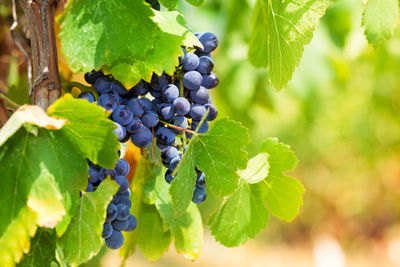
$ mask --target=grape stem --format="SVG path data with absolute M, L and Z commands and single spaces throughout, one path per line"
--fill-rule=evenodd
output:
M 161 120 L 158 121 L 162 123 L 165 125 L 165 126 L 176 129 L 182 131 L 192 134 L 196 134 L 196 132 L 188 129 L 185 129 L 175 125 L 169 123 Z
M 6 102 L 11 106 L 17 109 L 22 105 L 19 105 L 10 99 L 6 96 L 4 94 L 0 93 L 0 99 L 2 99 Z
M 66 82 L 62 84 L 63 89 L 67 92 L 70 93 L 73 87 L 76 87 L 81 90 L 80 91 L 84 92 L 88 92 L 92 93 L 95 97 L 97 100 L 98 98 L 98 94 L 96 90 L 92 87 L 88 86 L 85 86 L 85 85 L 78 82 Z

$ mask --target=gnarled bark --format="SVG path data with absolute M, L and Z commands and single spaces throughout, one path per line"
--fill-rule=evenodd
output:
M 54 22 L 57 0 L 19 0 L 19 4 L 23 8 L 29 29 L 29 36 L 31 43 L 31 50 L 33 77 L 33 89 L 30 93 L 33 104 L 36 104 L 45 109 L 60 97 L 61 91 L 61 86 L 59 77 L 57 51 L 56 44 L 56 40 L 54 28 Z

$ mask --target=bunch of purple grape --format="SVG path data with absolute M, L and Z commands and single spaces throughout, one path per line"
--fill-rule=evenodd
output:
M 153 141 L 154 136 L 157 145 L 161 150 L 162 161 L 167 170 L 165 174 L 165 180 L 170 184 L 176 175 L 175 170 L 179 163 L 190 139 L 194 132 L 201 133 L 206 133 L 209 128 L 208 121 L 214 120 L 218 113 L 216 108 L 212 103 L 208 90 L 215 88 L 219 82 L 218 77 L 213 73 L 214 63 L 210 54 L 218 47 L 218 40 L 216 36 L 209 32 L 195 34 L 204 47 L 192 51 L 183 48 L 184 56 L 179 59 L 180 64 L 173 76 L 163 74 L 159 76 L 154 74 L 150 83 L 141 81 L 128 91 L 120 82 L 104 74 L 100 71 L 93 71 L 85 75 L 85 80 L 95 88 L 99 95 L 96 103 L 111 113 L 110 118 L 116 125 L 115 132 L 120 142 L 131 140 L 133 144 L 140 148 L 148 147 Z M 134 230 L 136 226 L 136 218 L 128 213 L 131 205 L 129 198 L 129 183 L 125 177 L 130 168 L 127 162 L 121 159 L 113 170 L 104 169 L 90 163 L 88 192 L 94 190 L 105 177 L 110 176 L 120 185 L 120 189 L 107 209 L 107 220 L 104 226 L 103 235 L 109 248 L 116 249 L 122 246 L 123 238 L 121 231 Z M 203 203 L 206 198 L 205 174 L 196 168 L 197 176 L 192 201 L 197 204 Z M 89 92 L 83 92 L 78 96 L 92 102 L 96 102 L 94 95 Z
M 137 223 L 136 217 L 130 213 L 131 204 L 130 197 L 129 183 L 126 177 L 130 171 L 129 163 L 123 159 L 120 159 L 117 163 L 114 169 L 106 169 L 94 164 L 88 160 L 89 168 L 89 179 L 86 191 L 89 192 L 93 192 L 106 177 L 109 176 L 116 181 L 119 186 L 118 192 L 114 195 L 112 202 L 108 205 L 107 210 L 106 221 L 103 226 L 103 232 L 102 237 L 105 238 L 105 242 L 108 247 L 112 249 L 117 249 L 121 247 L 124 241 L 124 238 L 121 231 L 132 231 L 136 229 Z

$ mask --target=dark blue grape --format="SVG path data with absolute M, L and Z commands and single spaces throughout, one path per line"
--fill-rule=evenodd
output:
M 146 84 L 142 79 L 140 82 L 130 89 L 135 95 L 144 95 L 148 93 L 148 89 Z
M 142 115 L 144 112 L 143 108 L 139 100 L 140 99 L 135 98 L 131 98 L 133 99 L 128 100 L 126 104 L 132 112 L 132 113 L 134 117 L 138 117 Z
M 117 108 L 120 98 L 118 94 L 114 91 L 110 91 L 110 92 L 105 93 L 100 96 L 97 103 L 108 111 L 112 112 Z
M 115 219 L 117 216 L 117 209 L 114 203 L 110 203 L 107 208 L 107 210 L 106 221 L 109 222 L 115 220 Z
M 217 37 L 212 33 L 208 32 L 204 32 L 206 33 L 200 33 L 198 36 L 199 41 L 202 43 L 203 47 L 203 50 L 202 48 L 198 48 L 199 51 L 205 53 L 210 53 L 214 51 L 218 46 L 219 42 Z
M 148 98 L 144 97 L 143 98 L 139 98 L 138 100 L 140 105 L 145 112 L 147 111 L 151 111 L 152 109 L 152 103 Z
M 211 57 L 205 56 L 201 56 L 199 59 L 199 64 L 196 70 L 202 74 L 210 74 L 212 71 L 214 67 L 214 63 Z
M 125 137 L 126 138 L 124 138 L 121 140 L 118 141 L 121 143 L 125 143 L 130 140 L 130 135 L 128 132 Z
M 176 114 L 183 116 L 189 113 L 190 109 L 190 105 L 189 101 L 185 98 L 183 97 L 179 97 L 173 101 L 173 104 L 175 111 Z
M 202 76 L 203 80 L 202 84 L 205 88 L 210 89 L 212 89 L 218 86 L 219 82 L 219 80 L 216 74 L 212 72 L 208 75 L 204 75 Z
M 113 131 L 118 137 L 118 141 L 119 141 L 123 140 L 126 136 L 126 131 L 125 127 L 124 127 L 119 124 L 115 122 L 113 123 L 116 125 L 116 129 Z
M 198 130 L 197 128 L 199 124 L 199 121 L 197 121 L 193 120 L 192 123 L 192 128 L 193 130 L 197 130 L 199 134 L 200 133 L 204 133 L 208 132 L 209 128 L 209 125 L 207 121 L 204 121 Z
M 93 183 L 97 183 L 95 182 L 99 181 L 99 171 L 94 167 L 90 165 L 89 167 L 89 171 L 88 171 L 90 178 L 89 177 L 89 182 Z
M 92 93 L 88 92 L 83 92 L 79 94 L 78 98 L 82 99 L 86 99 L 87 100 L 91 103 L 96 102 L 95 98 Z
M 205 53 L 201 52 L 198 50 L 196 50 L 195 53 L 198 57 L 207 56 L 205 57 L 210 57 L 211 59 L 211 53 Z
M 162 94 L 162 92 L 160 91 L 151 90 L 149 91 L 151 95 L 155 98 L 160 98 Z
M 187 119 L 183 116 L 175 116 L 171 119 L 170 123 L 173 125 L 177 126 L 181 128 L 186 129 L 188 128 L 188 123 Z M 171 129 L 174 133 L 178 134 L 182 133 L 182 131 L 174 128 L 171 128 Z
M 111 89 L 115 91 L 119 94 L 121 95 L 125 95 L 128 94 L 128 90 L 118 81 L 114 79 L 112 79 L 111 85 Z
M 123 204 L 129 207 L 130 209 L 132 204 L 130 198 L 130 197 L 125 195 L 120 195 L 119 199 L 119 203 Z
M 111 224 L 106 222 L 105 224 L 104 222 L 103 229 L 102 237 L 104 238 L 108 238 L 112 235 L 113 229 L 111 225 Z
M 170 104 L 163 103 L 158 106 L 158 113 L 161 118 L 165 120 L 169 120 L 173 117 L 175 113 L 175 109 L 173 105 L 171 104 Z
M 103 73 L 100 71 L 93 71 L 95 70 L 91 71 L 90 73 L 86 73 L 84 76 L 85 81 L 90 84 L 93 85 L 94 85 L 96 81 L 99 77 L 103 76 Z
M 206 190 L 197 186 L 195 186 L 195 187 L 192 200 L 194 203 L 199 204 L 203 203 L 206 199 Z
M 126 126 L 126 130 L 130 133 L 135 133 L 139 130 L 142 125 L 142 123 L 140 119 L 136 117 L 133 117 L 132 121 L 131 122 L 131 123 Z
M 178 156 L 179 156 L 179 154 L 177 148 L 173 146 L 167 146 L 161 151 L 161 155 L 162 161 L 166 163 L 168 165 L 172 159 Z
M 126 230 L 125 231 L 129 232 L 135 230 L 137 226 L 137 220 L 135 216 L 131 215 L 130 215 L 128 219 L 129 224 Z
M 114 229 L 110 237 L 105 239 L 105 242 L 108 248 L 113 249 L 115 250 L 120 248 L 123 244 L 124 240 L 123 234 L 119 231 L 115 230 Z
M 154 73 L 151 80 L 150 84 L 154 91 L 161 91 L 168 83 L 168 81 L 166 75 L 164 74 L 160 76 L 158 76 Z
M 158 123 L 159 122 L 158 115 L 155 113 L 151 111 L 148 111 L 144 113 L 141 119 L 143 125 L 149 128 L 155 127 Z
M 140 129 L 136 132 L 131 135 L 131 140 L 133 144 L 140 148 L 142 148 L 146 147 L 151 144 L 153 138 L 152 133 L 149 129 L 143 125 L 141 125 Z
M 129 186 L 129 182 L 125 176 L 117 175 L 116 177 L 115 175 L 115 180 L 120 187 L 119 188 L 118 193 L 122 193 L 128 190 Z
M 108 169 L 102 168 L 99 172 L 99 177 L 100 175 L 105 177 L 110 176 L 112 178 L 114 178 L 116 175 L 116 173 L 115 169 Z
M 164 103 L 171 103 L 176 99 L 179 97 L 179 90 L 175 85 L 171 84 L 170 84 L 166 86 L 162 93 L 161 98 Z
M 124 231 L 128 228 L 129 222 L 128 220 L 121 221 L 117 220 L 114 220 L 111 224 L 113 229 L 116 230 L 120 231 Z
M 202 84 L 203 83 L 203 79 L 201 74 L 199 72 L 195 71 L 188 71 L 190 72 L 186 72 L 183 77 L 183 83 L 184 87 L 190 90 L 198 90 Z
M 203 105 L 197 104 L 195 104 L 191 106 L 190 115 L 193 120 L 198 120 L 198 121 L 202 119 L 206 111 L 205 107 Z
M 188 53 L 185 58 L 183 64 L 183 69 L 186 71 L 192 71 L 196 69 L 199 65 L 199 57 L 196 55 L 192 53 Z
M 204 105 L 205 109 L 209 111 L 208 115 L 206 119 L 208 120 L 206 121 L 211 121 L 215 120 L 218 114 L 217 108 L 213 105 L 208 103 Z
M 121 195 L 119 194 L 115 194 L 113 197 L 112 203 L 115 205 L 119 204 L 119 199 Z
M 131 196 L 131 192 L 129 188 L 126 192 L 125 192 L 117 195 L 122 196 L 126 196 L 130 197 Z
M 102 76 L 97 79 L 96 80 L 94 86 L 97 92 L 101 94 L 112 91 L 111 86 L 111 81 L 108 77 Z
M 169 169 L 168 169 L 165 174 L 165 178 L 166 182 L 170 184 L 173 180 L 175 177 L 172 176 L 173 171 Z
M 154 112 L 158 112 L 158 106 L 163 102 L 159 99 L 156 98 L 151 101 L 152 107 L 152 111 Z
M 173 158 L 170 163 L 168 167 L 168 169 L 169 169 L 173 171 L 175 170 L 175 169 L 178 165 L 181 160 L 181 159 L 178 155 L 178 157 Z
M 114 169 L 115 169 L 117 175 L 127 176 L 129 174 L 130 168 L 129 163 L 124 159 L 119 159 L 117 163 Z
M 190 92 L 191 99 L 197 104 L 204 104 L 208 103 L 209 95 L 208 90 L 202 86 L 201 85 L 200 89 L 193 91 Z
M 168 145 L 174 143 L 175 139 L 175 133 L 170 129 L 162 126 L 157 129 L 156 134 L 157 139 L 161 144 Z
M 86 189 L 86 192 L 93 192 L 94 188 L 92 184 L 89 182 Z
M 205 174 L 202 172 L 197 175 L 196 184 L 199 188 L 206 188 L 205 178 Z
M 123 204 L 118 204 L 116 205 L 117 211 L 117 215 L 116 219 L 122 221 L 127 220 L 129 216 L 129 207 Z
M 119 124 L 124 126 L 129 124 L 132 121 L 133 117 L 132 111 L 125 105 L 121 105 L 117 107 L 112 114 L 112 120 L 115 122 L 119 123 Z

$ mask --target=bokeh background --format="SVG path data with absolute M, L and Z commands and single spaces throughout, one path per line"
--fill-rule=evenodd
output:
M 220 38 L 220 46 L 215 54 L 216 72 L 220 78 L 220 86 L 212 92 L 221 117 L 227 117 L 242 122 L 250 131 L 252 141 L 248 148 L 250 156 L 256 154 L 262 141 L 267 138 L 273 136 L 290 145 L 300 159 L 299 167 L 291 175 L 301 180 L 305 187 L 304 204 L 298 217 L 290 224 L 271 217 L 268 227 L 253 240 L 237 248 L 224 248 L 206 231 L 203 251 L 196 262 L 191 262 L 176 253 L 173 247 L 157 263 L 150 263 L 138 252 L 127 262 L 127 266 L 205 266 L 209 267 L 232 266 L 259 266 L 288 267 L 400 266 L 400 35 L 398 29 L 392 38 L 376 48 L 367 44 L 361 24 L 361 18 L 365 3 L 361 0 L 347 0 L 329 1 L 329 7 L 315 33 L 312 43 L 305 48 L 304 56 L 291 81 L 283 90 L 277 91 L 267 84 L 268 71 L 253 68 L 247 59 L 247 53 L 252 10 L 255 0 L 208 0 L 203 8 L 197 8 L 181 3 L 178 8 L 184 15 L 192 31 L 214 31 Z M 24 103 L 26 96 L 18 96 L 18 92 L 27 87 L 24 59 L 10 41 L 7 31 L 7 12 L 0 3 L 1 38 L 0 43 L 0 91 L 8 91 L 8 95 L 18 103 Z M 85 266 L 118 266 L 119 261 L 117 253 L 105 251 Z M 205 215 L 213 210 L 210 201 L 200 207 Z M 211 200 L 217 197 L 209 196 Z

